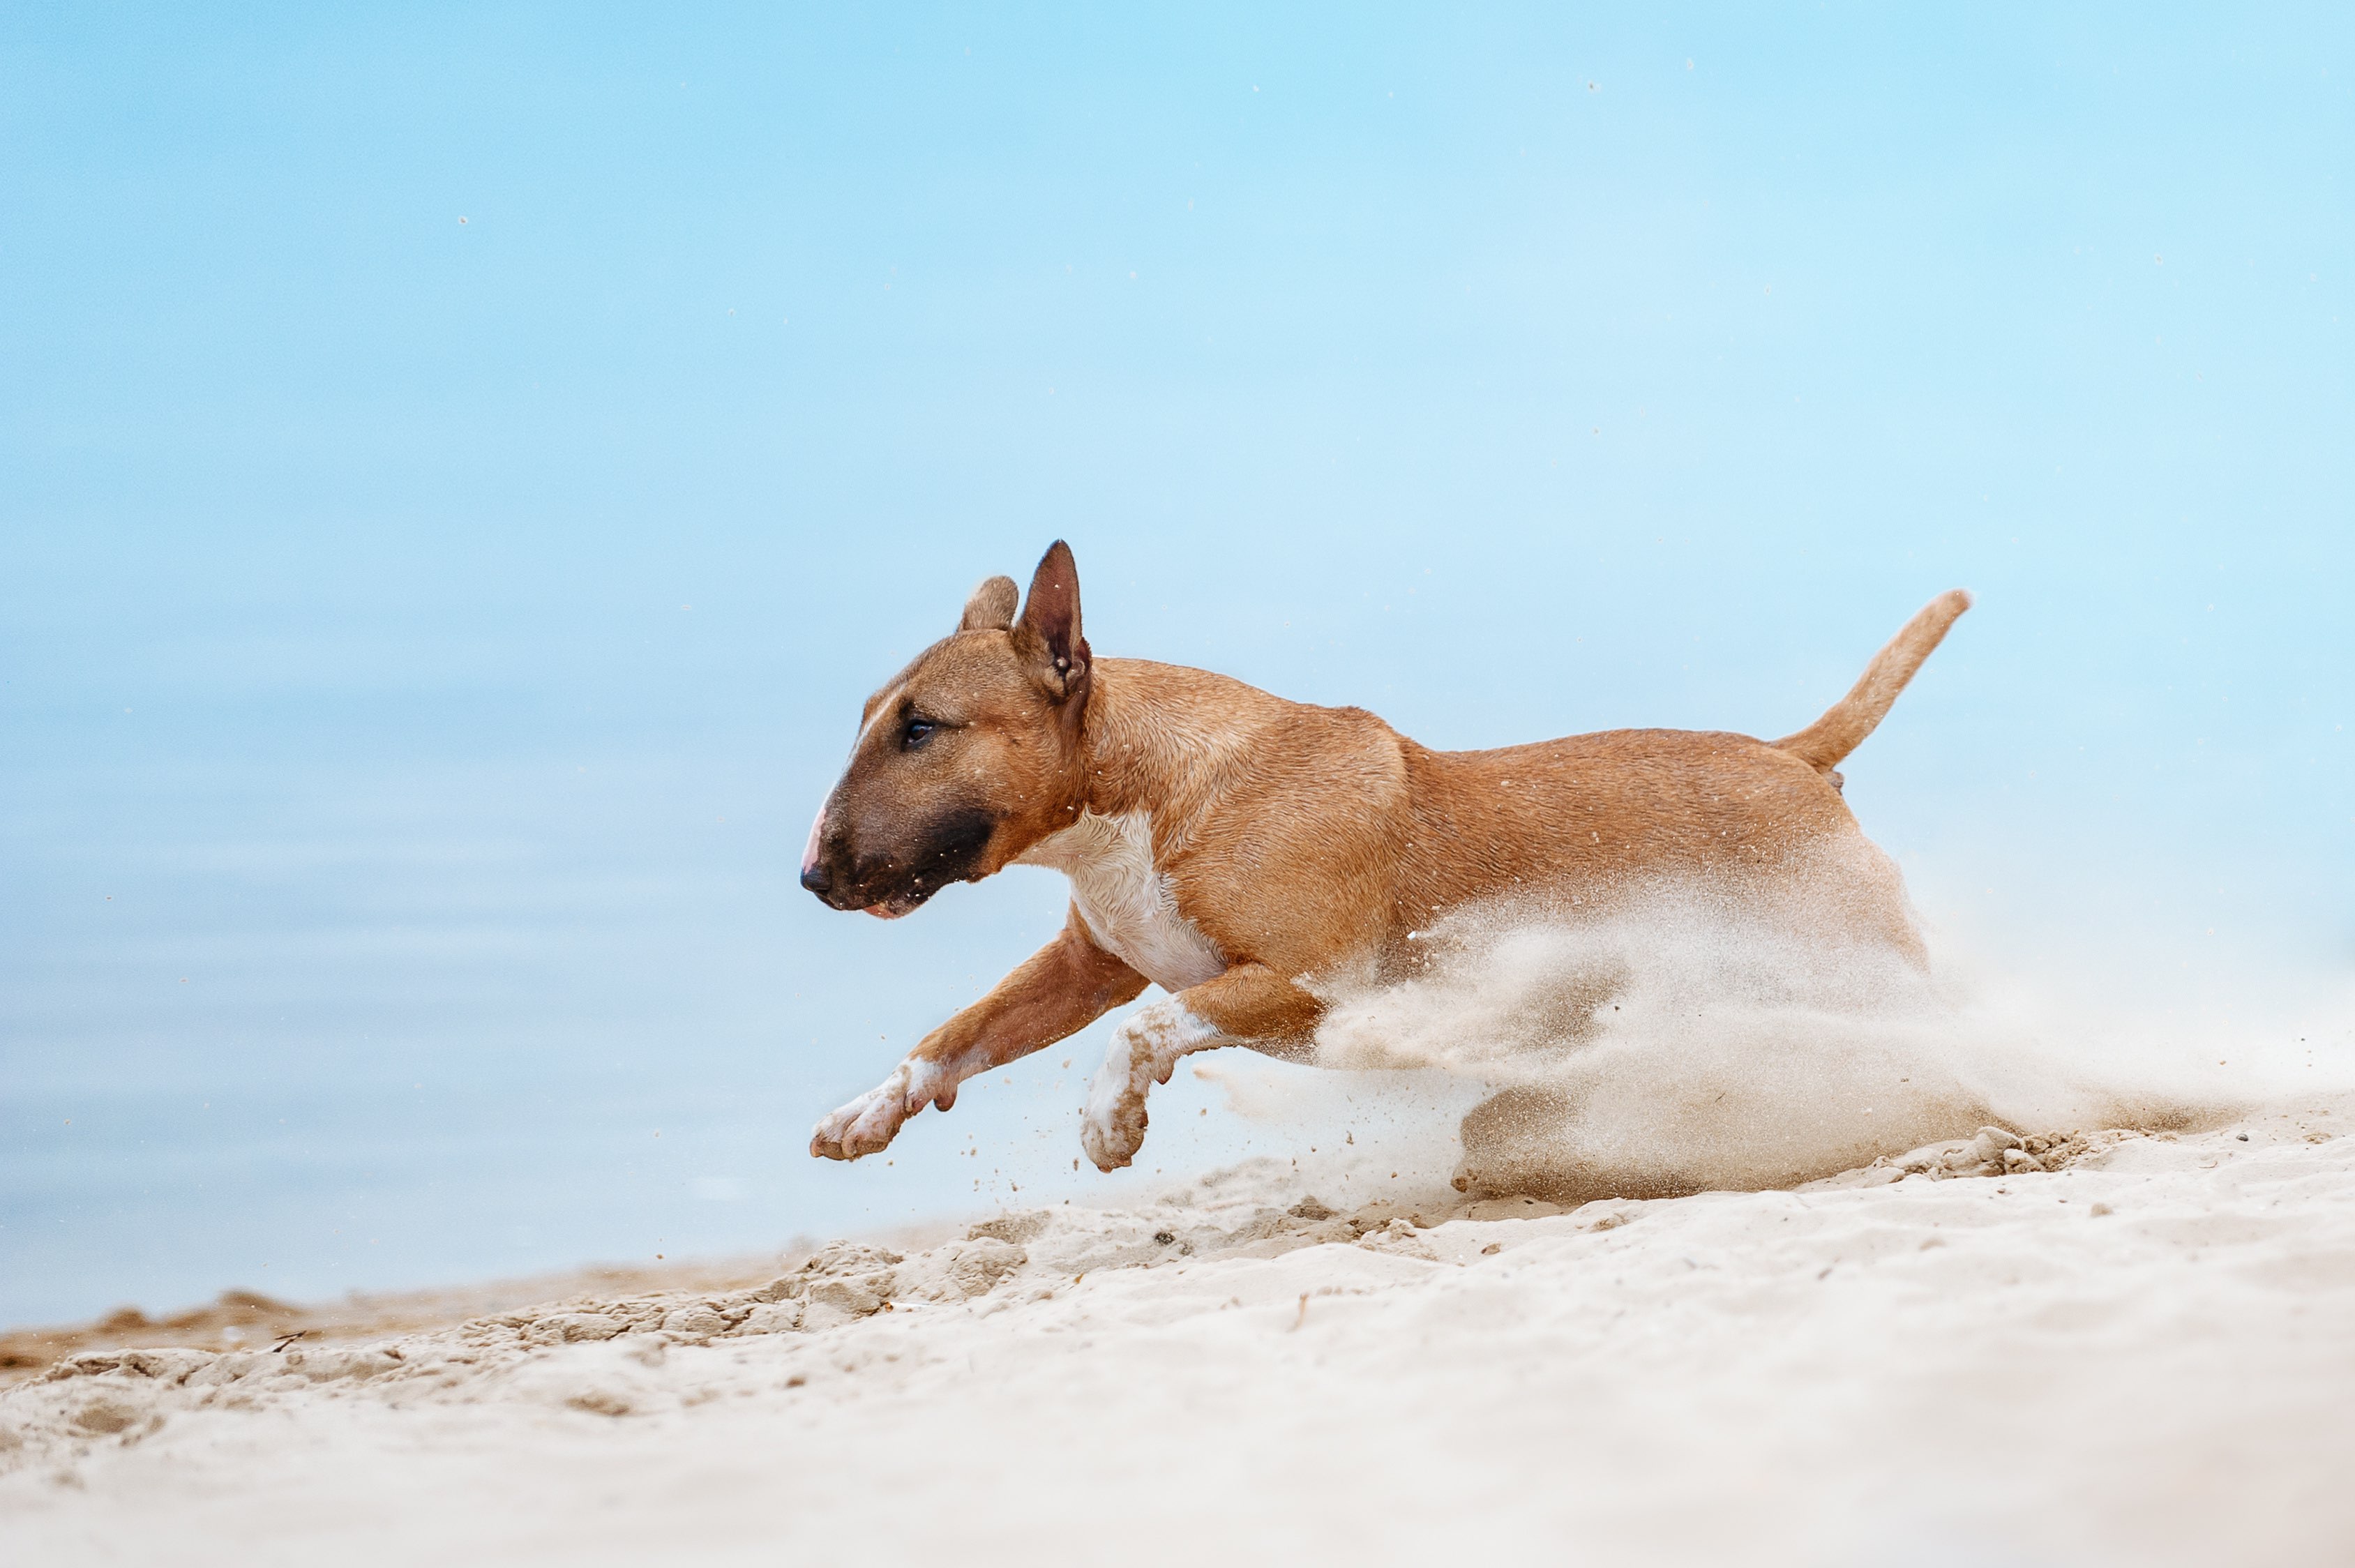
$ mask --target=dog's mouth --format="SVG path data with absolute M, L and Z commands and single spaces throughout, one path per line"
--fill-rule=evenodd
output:
M 913 912 L 950 883 L 979 880 L 986 873 L 986 850 L 995 828 L 995 819 L 977 808 L 959 808 L 933 820 L 911 849 L 899 847 L 863 858 L 837 851 L 829 867 L 822 840 L 814 830 L 814 848 L 805 854 L 803 884 L 836 910 L 864 912 L 881 919 L 899 919 Z
M 915 890 L 866 905 L 863 912 L 878 918 L 887 920 L 896 920 L 912 912 L 929 900 L 931 890 Z
M 866 888 L 830 890 L 818 895 L 822 902 L 842 912 L 862 912 L 885 920 L 900 919 L 924 904 L 938 890 L 937 886 L 921 882 L 885 891 Z
M 930 901 L 947 883 L 932 875 L 920 874 L 911 877 L 902 875 L 873 878 L 849 888 L 833 891 L 820 897 L 830 906 L 845 912 L 862 912 L 880 919 L 894 920 L 906 916 Z

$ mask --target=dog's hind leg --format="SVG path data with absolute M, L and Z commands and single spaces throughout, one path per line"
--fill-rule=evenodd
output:
M 1082 1147 L 1098 1168 L 1107 1172 L 1129 1164 L 1142 1143 L 1147 1123 L 1146 1099 L 1154 1084 L 1167 1083 L 1179 1058 L 1203 1050 L 1245 1044 L 1267 1050 L 1306 1036 L 1322 1012 L 1322 1003 L 1263 965 L 1244 964 L 1167 999 L 1139 1009 L 1119 1026 L 1092 1084 L 1082 1127 Z

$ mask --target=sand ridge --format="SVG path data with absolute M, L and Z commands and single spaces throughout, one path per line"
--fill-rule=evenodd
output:
M 584 1294 L 613 1296 L 685 1290 L 737 1288 L 766 1280 L 811 1250 L 805 1243 L 769 1256 L 689 1260 L 661 1265 L 596 1265 L 547 1275 L 431 1289 L 351 1294 L 341 1300 L 296 1303 L 235 1287 L 200 1307 L 153 1316 L 129 1306 L 88 1322 L 21 1328 L 0 1334 L 0 1387 L 37 1375 L 61 1360 L 84 1351 L 136 1349 L 191 1349 L 218 1352 L 270 1349 L 282 1342 L 305 1346 L 387 1339 Z

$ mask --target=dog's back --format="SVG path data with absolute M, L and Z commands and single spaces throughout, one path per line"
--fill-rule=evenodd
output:
M 1753 891 L 1807 917 L 1828 935 L 1889 943 L 1919 958 L 1922 951 L 1894 865 L 1864 837 L 1845 803 L 1835 767 L 1872 731 L 1969 600 L 1957 591 L 1931 603 L 1879 653 L 1851 691 L 1810 727 L 1775 742 L 1729 732 L 1636 730 L 1595 732 L 1487 751 L 1440 752 L 1415 743 L 1365 710 L 1297 704 L 1206 672 L 1127 660 L 1104 660 L 1104 731 L 1189 736 L 1194 764 L 1155 770 L 1161 820 L 1186 824 L 1165 852 L 1178 901 L 1226 950 L 1274 954 L 1289 967 L 1309 971 L 1348 951 L 1390 966 L 1412 955 L 1411 934 L 1467 903 L 1518 899 L 1599 911 L 1664 879 L 1703 880 L 1731 897 Z M 1116 741 L 1106 751 L 1125 758 L 1152 749 Z M 1294 896 L 1270 901 L 1271 886 Z
M 1773 742 L 1725 732 L 1649 730 L 1605 731 L 1486 752 L 1439 753 L 1406 742 L 1415 813 L 1415 843 L 1401 863 L 1400 902 L 1423 919 L 1477 899 L 1521 895 L 1544 898 L 1566 887 L 1588 890 L 1596 902 L 1662 877 L 1701 877 L 1730 891 L 1780 882 L 1779 899 L 1813 905 L 1827 926 L 1922 953 L 1894 865 L 1863 837 L 1843 799 L 1837 765 L 1870 734 L 1971 600 L 1955 590 L 1925 605 L 1876 656 L 1850 691 L 1809 727 Z
M 1415 848 L 1401 861 L 1401 901 L 1423 921 L 1483 899 L 1520 899 L 1543 903 L 1555 913 L 1603 912 L 1665 880 L 1705 882 L 1727 897 L 1758 892 L 1790 906 L 1802 882 L 1812 920 L 1840 933 L 1921 951 L 1894 866 L 1863 837 L 1831 776 L 1776 745 L 1732 733 L 1650 730 L 1607 731 L 1487 752 L 1446 753 L 1411 749 L 1417 825 Z
M 1550 880 L 1623 876 L 1683 869 L 1728 869 L 1773 863 L 1806 840 L 1856 828 L 1838 790 L 1824 773 L 1774 745 L 1732 732 L 1629 730 L 1597 732 L 1489 751 L 1440 753 L 1407 743 L 1418 830 L 1414 861 L 1448 884 L 1437 902 L 1457 902 L 1469 891 L 1456 878 Z

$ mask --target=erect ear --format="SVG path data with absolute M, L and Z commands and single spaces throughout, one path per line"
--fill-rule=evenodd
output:
M 964 606 L 958 631 L 992 630 L 1008 630 L 1013 626 L 1018 603 L 1018 588 L 1012 578 L 1000 575 L 988 578 L 976 586 Z
M 1080 593 L 1074 560 L 1069 547 L 1059 539 L 1049 549 L 1036 571 L 1013 635 L 1016 651 L 1030 667 L 1033 677 L 1059 700 L 1068 699 L 1085 690 L 1092 655 L 1082 633 Z

